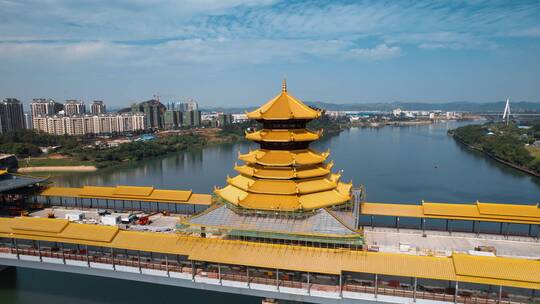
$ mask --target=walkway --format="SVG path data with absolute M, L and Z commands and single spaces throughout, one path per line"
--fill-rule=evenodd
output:
M 425 238 L 421 230 L 409 229 L 381 228 L 364 227 L 365 240 L 369 247 L 377 246 L 380 251 L 391 252 L 400 252 L 400 244 L 403 244 L 401 252 L 407 251 L 413 254 L 427 253 L 427 251 L 440 255 L 448 255 L 452 251 L 467 252 L 474 249 L 479 246 L 493 246 L 496 250 L 497 256 L 532 258 L 536 259 L 540 258 L 540 240 L 530 237 L 510 236 L 506 237 L 501 235 L 487 234 L 480 234 L 456 232 L 450 233 L 442 231 L 437 231 L 425 230 Z M 411 246 L 410 250 L 405 250 L 408 244 Z

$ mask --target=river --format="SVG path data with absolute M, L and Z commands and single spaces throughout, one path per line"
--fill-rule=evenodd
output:
M 446 134 L 447 130 L 465 124 L 456 122 L 417 126 L 350 129 L 339 134 L 325 138 L 313 145 L 318 150 L 330 149 L 335 170 L 343 170 L 342 177 L 345 181 L 353 180 L 355 185 L 364 184 L 367 190 L 367 200 L 373 202 L 418 203 L 422 200 L 437 202 L 468 203 L 476 201 L 521 204 L 537 203 L 540 193 L 540 179 L 507 167 L 459 144 Z M 206 303 L 219 301 L 223 303 L 261 303 L 256 298 L 94 277 L 23 269 L 0 271 L 0 303 L 34 304 L 65 303 L 87 304 L 110 303 L 162 303 L 176 301 L 191 303 Z M 56 184 L 64 186 L 103 185 L 143 185 L 166 189 L 191 189 L 195 192 L 209 193 L 215 185 L 224 185 L 225 177 L 236 173 L 232 170 L 238 151 L 244 152 L 255 145 L 242 143 L 208 147 L 204 149 L 171 155 L 167 157 L 83 174 L 71 174 L 54 178 Z

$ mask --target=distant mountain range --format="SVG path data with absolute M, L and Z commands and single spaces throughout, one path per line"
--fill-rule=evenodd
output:
M 397 108 L 404 110 L 431 110 L 452 111 L 475 112 L 503 112 L 505 105 L 504 101 L 498 102 L 490 102 L 486 103 L 466 102 L 430 103 L 406 102 L 372 103 L 341 104 L 324 102 L 306 102 L 308 105 L 332 111 L 390 111 Z M 540 112 L 540 103 L 520 101 L 521 102 L 511 102 L 511 109 L 513 113 L 526 112 Z M 213 111 L 229 113 L 241 113 L 255 109 L 255 107 L 237 107 L 231 108 L 221 107 L 205 108 L 203 111 Z

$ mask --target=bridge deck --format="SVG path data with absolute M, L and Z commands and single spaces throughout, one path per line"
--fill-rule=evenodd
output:
M 360 273 L 394 275 L 399 276 L 488 284 L 540 289 L 540 261 L 495 257 L 460 256 L 459 261 L 455 260 L 456 255 L 449 257 L 420 256 L 405 254 L 361 251 L 263 243 L 184 236 L 172 233 L 159 233 L 119 230 L 109 239 L 97 238 L 92 235 L 100 234 L 95 230 L 102 227 L 95 225 L 69 223 L 59 232 L 28 230 L 28 223 L 32 218 L 25 219 L 24 228 L 16 223 L 21 219 L 0 218 L 0 238 L 34 240 L 144 251 L 188 256 L 192 260 L 267 268 L 331 274 L 339 274 L 347 271 Z M 493 269 L 493 276 L 488 276 L 483 272 L 477 272 L 474 268 L 465 274 L 456 272 L 456 263 L 464 263 L 470 260 L 488 269 Z M 505 273 L 498 273 L 499 265 L 511 265 L 515 267 L 505 267 Z M 47 219 L 52 222 L 64 220 Z M 107 231 L 110 227 L 103 227 Z M 41 222 L 45 219 L 36 219 Z

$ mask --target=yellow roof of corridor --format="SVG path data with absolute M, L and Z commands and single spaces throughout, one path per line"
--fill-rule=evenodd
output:
M 474 256 L 462 254 L 454 254 L 453 258 L 456 274 L 464 276 L 486 278 L 491 278 L 516 281 L 531 282 L 539 282 L 540 278 L 540 261 L 499 257 L 490 257 Z
M 503 204 L 483 203 L 477 202 L 473 204 L 462 204 L 440 203 L 423 202 L 422 205 L 376 203 L 367 202 L 362 204 L 361 211 L 363 215 L 397 216 L 406 217 L 429 218 L 477 221 L 518 223 L 527 224 L 540 224 L 540 210 L 537 205 L 521 205 Z
M 58 197 L 96 198 L 101 199 L 119 200 L 170 203 L 186 204 L 209 205 L 212 203 L 210 194 L 196 194 L 189 190 L 172 190 L 156 189 L 152 187 L 119 186 L 115 187 L 108 187 L 86 186 L 81 188 L 53 187 L 46 188 L 39 194 L 43 196 Z
M 56 219 L 40 218 L 22 217 L 14 218 L 12 223 L 11 228 L 17 230 L 33 231 L 38 232 L 43 232 L 58 233 L 62 231 L 69 223 L 67 219 Z
M 477 206 L 480 213 L 484 215 L 510 216 L 521 217 L 527 217 L 540 218 L 540 208 L 538 208 L 538 204 L 532 205 L 511 205 L 505 204 L 485 203 L 477 202 Z
M 113 195 L 120 196 L 138 196 L 136 197 L 144 196 L 148 196 L 154 191 L 153 187 L 128 186 L 127 186 L 118 186 L 113 190 Z M 80 195 L 86 195 L 85 191 L 91 192 L 93 191 L 90 191 L 90 187 L 84 187 L 83 189 L 83 193 Z M 89 193 L 90 196 L 94 193 Z
M 191 260 L 275 269 L 305 271 L 330 274 L 339 274 L 345 271 L 436 279 L 518 287 L 536 289 L 540 290 L 540 261 L 511 258 L 473 256 L 455 253 L 453 257 L 430 257 L 396 253 L 368 252 L 342 249 L 319 248 L 288 245 L 269 244 L 232 240 L 223 240 L 185 236 L 168 233 L 127 231 L 123 230 L 112 231 L 117 227 L 110 227 L 87 224 L 68 223 L 62 232 L 43 234 L 38 232 L 15 230 L 13 226 L 17 220 L 13 218 L 0 218 L 0 237 L 58 242 L 162 253 L 185 255 Z M 46 219 L 26 218 L 28 222 L 36 221 L 42 225 L 47 222 L 54 223 L 55 219 Z M 96 237 L 91 235 L 99 233 L 93 229 L 107 229 L 107 237 Z M 72 231 L 68 235 L 64 231 Z

